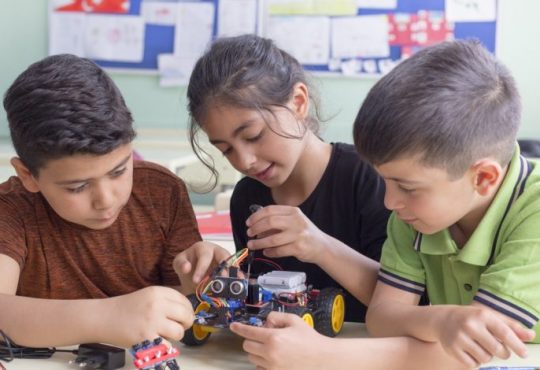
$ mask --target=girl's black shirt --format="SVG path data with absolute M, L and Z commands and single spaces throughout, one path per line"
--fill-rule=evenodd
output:
M 386 237 L 386 226 L 389 212 L 383 205 L 385 188 L 384 183 L 372 167 L 360 159 L 353 145 L 342 143 L 333 143 L 330 161 L 320 181 L 313 192 L 298 208 L 322 231 L 334 237 L 369 258 L 379 261 L 383 243 Z M 253 179 L 245 177 L 236 185 L 231 198 L 230 210 L 234 240 L 237 250 L 245 248 L 248 240 L 245 222 L 251 214 L 249 208 L 251 204 L 266 206 L 276 204 L 272 197 L 270 188 Z M 344 290 L 346 301 L 346 321 L 365 322 L 366 307 L 348 293 L 322 269 L 314 264 L 302 262 L 292 257 L 273 259 L 286 271 L 304 271 L 307 275 L 307 283 L 318 289 L 326 287 L 339 287 Z M 251 273 L 258 274 L 273 270 L 265 263 L 254 263 L 251 269 Z M 258 251 L 256 256 L 266 258 Z

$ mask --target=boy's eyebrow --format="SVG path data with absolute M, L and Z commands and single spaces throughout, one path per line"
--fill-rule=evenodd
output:
M 80 183 L 87 182 L 92 179 L 90 178 L 86 178 L 88 179 L 79 179 L 71 180 L 56 182 L 57 185 L 66 185 Z M 127 163 L 130 158 L 131 158 L 132 154 L 130 153 L 128 156 L 123 159 L 120 163 L 106 174 L 110 174 L 116 171 Z
M 253 119 L 248 119 L 242 123 L 233 131 L 232 136 L 234 138 L 239 135 L 242 131 L 249 127 L 255 120 Z M 210 143 L 215 145 L 216 144 L 220 143 L 224 143 L 224 140 L 209 140 Z

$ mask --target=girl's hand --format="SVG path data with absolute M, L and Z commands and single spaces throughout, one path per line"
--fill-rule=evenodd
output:
M 257 250 L 262 249 L 265 256 L 274 258 L 278 257 L 293 256 L 304 262 L 317 263 L 328 244 L 328 236 L 315 226 L 302 212 L 298 207 L 274 205 L 263 208 L 250 216 L 246 222 L 248 228 L 247 233 L 249 237 L 256 238 L 248 241 L 248 248 L 252 250 Z
M 293 368 L 299 370 L 306 369 L 317 369 L 322 362 L 316 356 L 326 352 L 328 338 L 321 335 L 311 328 L 299 317 L 290 313 L 270 312 L 264 327 L 257 327 L 236 323 L 231 324 L 230 329 L 235 333 L 245 338 L 243 348 L 248 354 L 249 361 L 258 367 L 256 369 L 277 370 L 284 370 Z

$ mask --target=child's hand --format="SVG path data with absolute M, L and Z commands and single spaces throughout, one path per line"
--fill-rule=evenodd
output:
M 196 284 L 213 269 L 222 261 L 228 258 L 230 254 L 227 250 L 216 244 L 210 242 L 202 241 L 194 244 L 189 248 L 183 251 L 176 256 L 173 262 L 174 269 L 179 276 L 183 285 L 192 282 Z
M 127 348 L 148 339 L 160 337 L 172 340 L 180 340 L 184 335 L 184 331 L 190 327 L 194 320 L 192 305 L 186 297 L 174 289 L 166 287 L 152 286 L 134 292 L 129 294 L 107 299 L 107 305 L 101 314 L 106 334 L 105 342 Z
M 248 242 L 248 248 L 254 250 L 264 249 L 264 255 L 272 258 L 289 256 L 293 256 L 304 262 L 317 263 L 317 259 L 322 255 L 321 251 L 325 248 L 326 240 L 328 236 L 316 227 L 297 207 L 272 205 L 263 208 L 249 217 L 246 223 L 248 227 L 247 233 L 249 237 L 258 237 Z
M 319 368 L 320 362 L 317 358 L 317 354 L 324 350 L 329 339 L 319 334 L 299 317 L 292 314 L 277 312 L 271 312 L 268 317 L 264 328 L 235 323 L 231 324 L 230 329 L 235 333 L 245 338 L 243 348 L 248 354 L 249 361 L 258 367 L 257 369 L 273 370 L 286 369 L 314 369 Z
M 524 328 L 519 322 L 503 319 L 500 315 L 488 308 L 476 306 L 461 306 L 452 311 L 442 322 L 440 334 L 440 341 L 444 349 L 451 355 L 467 366 L 475 367 L 490 361 L 494 356 L 504 359 L 508 358 L 512 352 L 521 357 L 527 357 L 526 345 L 522 342 L 534 339 L 534 331 Z

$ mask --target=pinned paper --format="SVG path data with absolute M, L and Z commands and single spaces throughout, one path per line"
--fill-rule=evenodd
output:
M 387 15 L 368 15 L 366 16 L 333 18 L 331 26 L 332 32 L 332 57 L 337 58 L 350 58 L 361 57 L 365 58 L 382 57 L 388 57 L 390 53 Z
M 445 4 L 447 16 L 447 20 L 455 22 L 491 22 L 496 20 L 496 0 L 445 0 Z
M 255 33 L 257 24 L 257 0 L 219 0 L 218 13 L 218 27 L 217 32 L 218 36 L 234 36 Z
M 87 16 L 85 34 L 85 44 L 86 56 L 92 59 L 112 61 L 137 62 L 141 62 L 144 54 L 144 25 L 143 18 L 139 16 L 133 16 L 97 15 Z
M 51 55 L 67 53 L 76 55 L 80 57 L 85 57 L 85 36 L 86 14 L 79 12 L 54 12 L 50 14 L 49 29 L 49 55 Z
M 309 17 L 292 16 L 284 17 L 275 16 L 270 18 L 267 28 L 267 37 L 272 39 L 276 42 L 277 46 L 283 49 L 292 55 L 302 64 L 309 64 L 313 65 L 327 64 L 329 60 L 330 46 L 330 18 L 313 16 Z M 295 31 L 299 29 L 303 31 L 299 33 Z M 295 37 L 290 36 L 295 33 Z
M 164 25 L 168 25 L 170 26 L 175 25 L 177 17 L 177 12 L 178 4 L 174 2 L 143 1 L 141 5 L 141 13 L 144 19 L 147 24 Z

